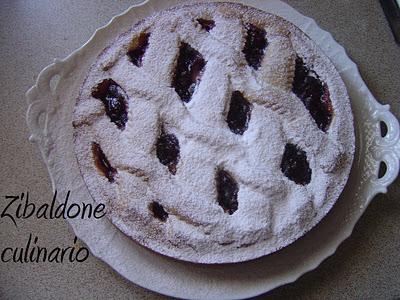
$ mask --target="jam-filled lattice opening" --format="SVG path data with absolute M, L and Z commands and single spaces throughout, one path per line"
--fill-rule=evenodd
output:
M 216 176 L 216 182 L 217 196 L 218 204 L 223 208 L 224 212 L 229 213 L 231 216 L 238 208 L 238 194 L 239 188 L 237 183 L 231 175 L 227 171 L 223 170 L 218 170 Z
M 174 74 L 172 82 L 172 86 L 181 99 L 183 101 L 187 103 L 190 101 L 196 87 L 199 83 L 201 78 L 202 73 L 206 64 L 206 62 L 201 54 L 196 50 L 192 48 L 188 43 L 182 42 L 180 46 Z
M 214 28 L 215 26 L 215 21 L 202 18 L 198 18 L 197 21 L 200 25 L 202 29 L 207 31 L 208 32 Z
M 281 170 L 286 177 L 293 181 L 297 184 L 304 185 L 310 183 L 311 179 L 312 172 L 310 168 L 309 169 L 309 164 L 307 158 L 306 152 L 302 150 L 296 145 L 288 143 L 285 148 L 281 163 Z
M 256 70 L 261 66 L 261 63 L 264 56 L 265 48 L 267 47 L 268 43 L 266 36 L 266 31 L 262 28 L 260 28 L 252 24 L 247 24 L 246 26 L 247 32 L 245 44 L 243 50 L 247 63 Z
M 166 133 L 162 126 L 160 135 L 156 143 L 156 153 L 160 163 L 168 167 L 169 172 L 175 176 L 177 170 L 177 166 L 180 156 L 180 149 L 179 142 L 176 136 L 170 133 Z
M 112 79 L 105 79 L 92 88 L 91 94 L 95 98 L 101 100 L 104 105 L 106 113 L 112 122 L 116 124 L 119 129 L 123 130 L 128 119 L 127 106 L 128 97 L 124 90 Z
M 332 120 L 333 114 L 333 109 L 327 84 L 322 82 L 318 74 L 307 66 L 304 62 L 302 58 L 298 56 L 296 59 L 295 72 L 292 88 L 292 90 L 303 103 L 315 121 L 319 129 L 323 130 L 325 132 L 327 131 Z
M 92 142 L 92 152 L 95 166 L 101 174 L 102 175 L 107 178 L 110 183 L 114 182 L 114 177 L 117 173 L 117 170 L 111 166 L 111 165 L 101 148 L 99 144 L 95 142 Z
M 130 44 L 128 48 L 127 55 L 129 59 L 135 66 L 140 67 L 142 66 L 142 61 L 147 48 L 149 44 L 149 41 L 150 33 L 146 33 L 142 32 L 136 37 L 134 37 Z
M 227 117 L 227 122 L 228 126 L 233 133 L 241 135 L 247 130 L 251 115 L 252 106 L 250 102 L 244 97 L 242 93 L 238 91 L 233 91 L 231 98 L 230 106 Z
M 165 222 L 167 219 L 169 215 L 165 210 L 163 206 L 157 202 L 155 201 L 154 201 L 149 204 L 149 209 L 152 213 L 153 216 L 163 222 Z

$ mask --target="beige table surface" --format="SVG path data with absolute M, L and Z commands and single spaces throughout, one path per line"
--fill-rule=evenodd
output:
M 50 202 L 52 194 L 48 175 L 36 146 L 28 142 L 28 132 L 25 122 L 26 101 L 23 94 L 33 84 L 38 73 L 55 58 L 63 58 L 86 41 L 98 27 L 107 23 L 112 16 L 121 12 L 131 5 L 140 1 L 62 0 L 1 0 L 0 4 L 0 146 L 0 209 L 4 209 L 6 202 L 5 196 L 30 191 L 31 200 L 39 204 Z M 398 178 L 385 195 L 380 195 L 375 198 L 357 225 L 351 237 L 342 244 L 334 255 L 328 259 L 317 269 L 300 278 L 297 282 L 284 286 L 264 295 L 259 298 L 342 299 L 392 299 L 400 297 L 400 181 Z M 395 115 L 399 118 L 400 86 L 400 48 L 395 43 L 378 0 L 288 0 L 287 2 L 302 13 L 315 19 L 322 28 L 331 32 L 336 40 L 346 48 L 350 57 L 358 64 L 362 76 L 373 93 L 381 103 L 390 104 Z M 165 299 L 165 297 L 139 287 L 125 280 L 109 267 L 91 255 L 84 263 L 32 263 L 26 264 L 0 263 L 0 299 Z M 39 237 L 39 245 L 51 248 L 71 245 L 74 235 L 67 222 L 60 220 L 45 221 L 33 219 L 21 220 L 17 229 L 8 219 L 0 219 L 0 249 L 7 247 L 23 247 L 30 232 Z

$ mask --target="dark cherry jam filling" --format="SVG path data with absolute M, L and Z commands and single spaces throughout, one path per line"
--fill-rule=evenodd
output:
M 164 132 L 163 128 L 157 141 L 156 146 L 156 153 L 159 160 L 163 165 L 167 166 L 171 174 L 175 175 L 177 166 L 180 156 L 180 151 L 179 142 L 175 135 Z
M 110 183 L 114 182 L 114 177 L 117 172 L 117 170 L 111 166 L 110 162 L 109 162 L 101 148 L 99 144 L 94 142 L 92 142 L 92 151 L 95 165 L 101 174 L 107 178 Z
M 149 44 L 149 41 L 150 33 L 141 33 L 139 36 L 134 38 L 131 43 L 128 49 L 127 54 L 127 55 L 132 63 L 138 67 L 141 67 L 144 54 Z
M 209 20 L 201 18 L 199 18 L 198 17 L 197 22 L 202 26 L 200 27 L 208 32 L 214 28 L 215 26 L 215 22 L 213 20 Z
M 234 91 L 231 97 L 231 101 L 229 111 L 227 117 L 227 122 L 230 129 L 233 133 L 241 135 L 247 130 L 251 115 L 251 111 L 252 107 L 251 105 L 243 95 L 240 91 Z
M 312 172 L 310 168 L 309 169 L 309 164 L 307 160 L 306 152 L 302 150 L 296 145 L 288 143 L 285 148 L 281 163 L 281 169 L 284 175 L 297 184 L 304 185 L 310 183 L 311 179 Z
M 160 221 L 164 222 L 167 220 L 168 216 L 168 214 L 164 209 L 162 205 L 155 201 L 153 201 L 153 202 L 149 204 L 149 208 L 155 218 L 159 219 Z
M 245 56 L 247 63 L 256 70 L 261 66 L 261 62 L 264 55 L 265 48 L 267 47 L 268 43 L 266 36 L 266 31 L 263 29 L 256 26 L 252 24 L 246 24 L 247 34 L 243 52 Z
M 201 75 L 206 63 L 201 54 L 190 46 L 189 44 L 182 42 L 180 48 L 176 66 L 175 73 L 173 78 L 172 85 L 177 93 L 180 97 L 186 103 L 190 101 L 193 94 L 196 86 L 200 81 Z
M 92 89 L 92 96 L 102 101 L 105 107 L 106 113 L 110 117 L 111 122 L 115 123 L 119 129 L 123 130 L 127 121 L 128 117 L 127 110 L 127 103 L 128 97 L 125 92 L 116 82 L 111 79 L 105 79 L 94 87 Z
M 297 56 L 296 60 L 295 73 L 292 90 L 303 103 L 315 121 L 319 129 L 323 130 L 325 132 L 327 131 L 331 122 L 333 115 L 333 108 L 331 103 L 329 90 L 327 85 L 321 81 L 319 77 L 315 72 L 305 65 L 303 59 Z
M 236 182 L 228 172 L 223 170 L 219 170 L 216 175 L 217 200 L 219 204 L 223 209 L 223 210 L 231 215 L 238 209 L 238 202 L 237 197 L 239 189 Z

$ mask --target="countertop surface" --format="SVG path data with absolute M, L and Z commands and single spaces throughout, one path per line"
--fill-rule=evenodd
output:
M 0 14 L 0 99 L 1 103 L 0 116 L 1 165 L 0 180 L 0 210 L 4 210 L 8 201 L 5 196 L 29 192 L 31 200 L 38 205 L 51 202 L 52 196 L 50 179 L 37 147 L 28 141 L 29 133 L 24 119 L 27 106 L 24 94 L 33 85 L 40 70 L 52 62 L 54 58 L 63 58 L 87 41 L 95 29 L 107 23 L 111 17 L 123 11 L 131 5 L 142 1 L 60 0 L 2 0 Z M 315 270 L 306 274 L 294 283 L 282 286 L 256 299 L 294 298 L 299 299 L 392 299 L 400 297 L 400 182 L 399 177 L 389 188 L 387 194 L 380 194 L 373 200 L 356 226 L 352 235 L 338 249 L 334 255 L 326 260 Z M 344 46 L 351 58 L 356 62 L 367 85 L 381 103 L 390 104 L 392 111 L 398 119 L 400 115 L 400 48 L 395 42 L 378 0 L 287 0 L 286 2 L 304 14 L 315 19 L 322 28 L 330 32 L 339 43 Z M 82 263 L 0 263 L 0 299 L 167 299 L 165 297 L 137 286 L 124 279 L 103 262 L 91 255 Z M 44 220 L 30 219 L 18 220 L 18 228 L 7 218 L 1 218 L 0 223 L 0 249 L 24 247 L 30 234 L 38 237 L 38 245 L 50 248 L 71 246 L 75 234 L 65 220 Z

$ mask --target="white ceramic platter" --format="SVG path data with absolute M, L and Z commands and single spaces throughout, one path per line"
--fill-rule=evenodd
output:
M 123 234 L 105 218 L 98 220 L 69 220 L 77 236 L 87 244 L 93 254 L 104 261 L 126 278 L 136 284 L 163 294 L 182 298 L 225 299 L 245 298 L 263 293 L 281 285 L 295 281 L 298 277 L 315 268 L 325 259 L 334 253 L 340 243 L 350 235 L 356 223 L 373 197 L 378 193 L 385 193 L 388 185 L 398 176 L 400 153 L 399 123 L 389 110 L 389 106 L 378 104 L 361 78 L 356 65 L 347 56 L 344 49 L 334 41 L 330 34 L 320 29 L 313 20 L 302 15 L 286 4 L 276 0 L 252 0 L 248 1 L 236 1 L 279 15 L 295 24 L 311 37 L 334 63 L 346 84 L 351 100 L 355 120 L 356 138 L 356 154 L 349 181 L 340 199 L 320 224 L 302 238 L 279 252 L 249 262 L 220 265 L 205 265 L 186 263 L 162 256 L 140 246 Z M 80 174 L 73 150 L 72 135 L 72 113 L 80 86 L 86 71 L 98 54 L 108 43 L 135 23 L 155 11 L 179 4 L 184 1 L 160 1 L 150 0 L 139 6 L 132 7 L 120 15 L 113 18 L 109 24 L 98 30 L 86 44 L 63 60 L 56 60 L 39 74 L 36 85 L 27 92 L 28 108 L 27 123 L 31 132 L 31 141 L 37 143 L 50 173 L 53 189 L 64 195 L 67 190 L 71 190 L 71 202 L 93 202 Z M 382 161 L 387 167 L 385 175 L 378 179 L 378 169 Z M 386 136 L 381 138 L 380 122 L 384 122 L 388 129 Z

